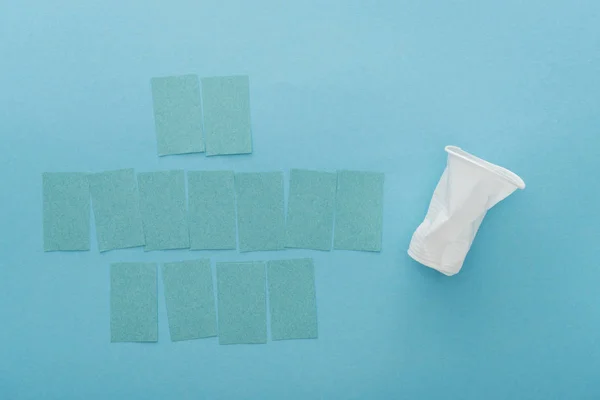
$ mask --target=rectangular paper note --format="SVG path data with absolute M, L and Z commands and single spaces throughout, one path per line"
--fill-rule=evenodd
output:
M 218 263 L 217 267 L 219 344 L 266 343 L 267 339 L 266 318 L 266 302 L 265 289 L 266 279 L 264 262 L 246 262 L 244 263 Z
M 179 341 L 217 336 L 215 305 L 210 259 L 201 260 L 167 263 L 163 265 L 162 269 L 165 297 L 171 341 Z
M 237 248 L 236 239 L 235 200 L 234 185 L 234 173 L 230 171 L 190 171 L 188 175 L 188 191 L 189 225 L 190 246 L 192 250 L 204 250 L 233 249 Z
M 158 341 L 157 286 L 156 264 L 150 263 L 117 263 L 111 265 L 110 272 L 111 287 L 110 292 L 111 327 L 111 342 L 154 342 Z
M 383 214 L 383 189 L 384 177 L 383 173 L 349 171 L 340 171 L 338 175 L 337 202 L 335 220 L 334 248 L 342 250 L 377 251 L 381 251 Z
M 145 235 L 145 251 L 189 248 L 189 236 L 187 220 L 185 177 L 183 169 L 174 171 L 166 171 L 142 173 L 138 173 L 138 182 L 140 194 L 140 207 Z
M 151 79 L 156 134 L 157 138 L 158 152 L 159 156 L 174 154 L 180 154 L 200 152 L 205 151 L 202 127 L 202 116 L 201 99 L 198 76 L 193 75 L 182 75 L 184 76 L 159 77 Z
M 130 169 L 115 170 L 90 175 L 90 185 L 99 251 L 105 251 L 115 249 L 135 247 L 144 245 L 144 234 L 139 205 L 139 199 L 134 170 Z
M 293 259 L 289 260 L 269 261 L 268 266 L 268 283 L 271 324 L 271 335 L 273 340 L 298 339 L 304 339 L 317 338 L 318 334 L 317 311 L 315 290 L 314 267 L 312 259 Z
M 300 170 L 292 169 L 290 175 L 290 187 L 286 225 L 287 236 L 286 241 L 286 247 L 320 250 L 330 250 L 332 242 L 337 177 L 335 173 Z
M 283 174 L 279 172 L 270 172 L 268 173 L 240 173 L 235 175 L 239 243 L 241 252 L 267 250 L 280 250 L 284 248 L 285 232 Z
M 249 82 L 248 76 L 230 76 L 228 77 L 214 77 L 202 79 L 202 101 L 204 113 L 204 126 L 206 134 L 206 151 L 207 155 L 243 154 L 252 152 L 252 144 L 250 118 Z
M 90 249 L 90 197 L 88 179 L 88 175 L 83 173 L 43 173 L 43 217 L 44 251 L 73 251 Z

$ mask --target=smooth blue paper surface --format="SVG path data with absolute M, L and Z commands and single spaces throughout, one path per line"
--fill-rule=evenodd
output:
M 600 223 L 598 172 L 600 67 L 598 49 L 600 1 L 457 1 L 310 1 L 282 3 L 278 1 L 77 2 L 32 0 L 0 2 L 0 149 L 0 179 L 6 189 L 0 196 L 0 389 L 0 398 L 24 400 L 189 399 L 373 399 L 550 400 L 599 398 L 600 320 L 598 227 Z M 286 183 L 292 168 L 334 171 L 344 169 L 385 172 L 382 253 L 288 250 L 258 253 L 169 251 L 146 253 L 140 248 L 98 254 L 92 215 L 90 252 L 42 252 L 42 173 L 49 171 L 102 171 L 134 167 L 136 171 L 183 170 L 283 171 Z M 168 262 L 205 257 L 229 262 L 314 257 L 319 324 L 318 340 L 269 341 L 266 345 L 219 346 L 217 338 L 171 343 L 162 287 L 159 283 L 159 343 L 109 344 L 109 262 Z M 245 74 L 251 79 L 253 154 L 210 158 L 201 153 L 157 158 L 150 78 L 190 73 L 205 76 Z M 450 143 L 518 173 L 528 184 L 488 212 L 459 275 L 449 278 L 416 263 L 406 254 L 411 235 L 424 218 L 432 194 L 447 162 L 444 147 Z

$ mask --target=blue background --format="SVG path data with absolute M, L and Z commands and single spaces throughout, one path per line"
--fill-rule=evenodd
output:
M 597 0 L 329 1 L 81 1 L 3 0 L 0 4 L 0 182 L 0 398 L 5 399 L 483 399 L 600 399 L 599 189 L 600 151 L 600 4 Z M 261 171 L 295 168 L 376 170 L 386 172 L 383 253 L 293 251 L 260 253 L 121 250 L 99 255 L 94 238 L 90 253 L 42 253 L 41 173 L 45 171 L 97 171 L 127 167 L 143 171 L 174 168 Z M 316 260 L 319 340 L 274 342 L 263 345 L 219 346 L 216 339 L 170 343 L 161 285 L 159 285 L 159 344 L 109 344 L 109 263 L 120 261 L 168 261 L 211 256 L 214 260 L 254 260 L 311 256 Z M 200 154 L 157 158 L 149 78 L 188 72 L 206 76 L 244 73 L 250 75 L 254 146 L 253 155 L 210 158 Z M 453 144 L 517 172 L 528 184 L 489 212 L 461 273 L 451 279 L 414 262 L 405 254 L 411 235 L 425 214 L 431 194 L 444 168 L 446 144 Z

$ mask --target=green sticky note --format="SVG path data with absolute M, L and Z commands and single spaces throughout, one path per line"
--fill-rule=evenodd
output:
M 217 336 L 215 304 L 210 259 L 201 260 L 167 263 L 163 265 L 162 270 L 165 297 L 171 341 L 180 341 Z
M 235 179 L 237 206 L 238 232 L 240 248 L 241 252 L 268 250 L 280 250 L 284 248 L 285 238 L 284 194 L 283 183 L 283 174 L 279 172 L 270 172 L 266 173 L 237 173 Z
M 159 77 L 151 79 L 155 125 L 159 156 L 174 154 L 180 154 L 200 152 L 205 151 L 202 127 L 202 113 L 199 80 L 196 75 L 182 75 L 184 76 Z
M 383 194 L 384 174 L 371 172 L 345 171 L 338 172 L 338 178 L 334 241 L 334 248 L 342 250 L 377 251 L 381 251 L 383 214 Z
M 145 251 L 189 248 L 189 236 L 187 220 L 185 179 L 184 170 L 175 170 L 173 171 L 165 171 L 142 173 L 138 173 L 138 183 L 140 194 L 140 208 L 145 236 Z
M 111 332 L 111 342 L 154 342 L 158 341 L 157 284 L 156 265 L 152 263 L 111 263 L 110 272 L 111 286 L 110 290 Z
M 188 197 L 190 246 L 192 250 L 204 250 L 233 249 L 237 248 L 236 239 L 235 198 L 234 187 L 234 173 L 230 171 L 189 171 L 188 176 Z
M 271 335 L 273 340 L 298 339 L 304 339 L 317 338 L 318 334 L 317 311 L 315 289 L 314 267 L 312 259 L 293 259 L 289 260 L 269 261 L 268 266 L 268 283 L 271 324 Z
M 337 175 L 333 173 L 302 170 L 291 170 L 290 177 L 290 184 L 286 225 L 286 247 L 320 250 L 330 250 L 332 242 Z
M 135 247 L 144 245 L 144 234 L 139 205 L 139 199 L 134 169 L 123 169 L 121 170 L 109 171 L 90 175 L 90 189 L 94 213 L 98 245 L 100 252 L 114 249 Z
M 44 251 L 74 251 L 90 249 L 90 197 L 88 179 L 88 175 L 83 173 L 43 173 L 43 217 Z
M 261 262 L 245 262 L 240 263 L 217 263 L 219 344 L 266 343 L 267 339 L 266 319 L 265 272 L 265 264 Z
M 220 77 L 202 78 L 202 100 L 204 115 L 204 124 L 206 139 L 206 151 L 207 155 L 243 154 L 252 152 L 252 144 L 250 118 L 249 82 L 248 76 L 229 76 L 227 77 Z

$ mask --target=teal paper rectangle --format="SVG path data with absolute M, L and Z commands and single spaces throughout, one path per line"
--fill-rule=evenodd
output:
M 218 309 L 219 344 L 239 344 L 266 343 L 267 339 L 266 300 L 265 289 L 266 279 L 264 262 L 243 262 L 241 263 L 217 263 Z
M 334 173 L 292 169 L 290 173 L 290 183 L 286 224 L 286 247 L 331 251 L 332 240 L 337 177 Z
M 123 169 L 121 170 L 109 171 L 90 175 L 90 189 L 93 207 L 98 245 L 100 252 L 116 249 L 136 247 L 145 245 L 143 228 L 139 206 L 139 197 L 134 169 Z
M 337 200 L 335 222 L 334 248 L 342 250 L 375 251 L 381 251 L 382 239 L 383 209 L 383 196 L 384 174 L 372 172 L 348 171 L 341 171 L 338 173 Z
M 140 208 L 145 236 L 145 251 L 189 248 L 189 235 L 187 219 L 185 175 L 183 170 L 138 173 L 138 183 L 140 195 Z
M 43 186 L 43 219 L 44 251 L 81 251 L 90 249 L 90 197 L 88 175 L 84 173 L 44 173 L 42 178 Z
M 177 341 L 189 340 L 217 336 L 216 315 L 211 266 L 210 259 L 165 263 L 162 268 L 162 274 L 171 341 Z
M 236 215 L 235 206 L 234 175 L 233 171 L 190 171 L 188 175 L 188 197 L 190 246 L 192 250 L 208 250 L 233 249 L 237 248 L 236 237 Z
M 152 263 L 116 263 L 110 265 L 110 308 L 111 342 L 156 342 L 158 338 L 158 325 L 157 284 L 156 265 Z
M 228 76 L 226 77 L 218 77 L 202 78 L 202 100 L 204 115 L 204 124 L 206 140 L 206 155 L 244 154 L 252 152 L 252 143 L 250 115 L 249 80 L 248 76 Z
M 284 203 L 283 174 L 279 172 L 268 172 L 264 173 L 238 173 L 235 177 L 237 208 L 239 245 L 242 252 L 267 250 L 280 250 L 284 248 L 285 242 L 285 226 Z
M 271 336 L 273 340 L 300 339 L 318 338 L 318 328 L 314 268 L 313 259 L 294 259 L 287 260 L 268 261 L 268 282 L 271 328 Z
M 198 77 L 194 75 L 181 75 L 183 76 L 160 77 L 152 78 L 151 83 L 158 153 L 159 156 L 177 154 L 204 152 L 205 148 L 203 134 L 201 97 Z

